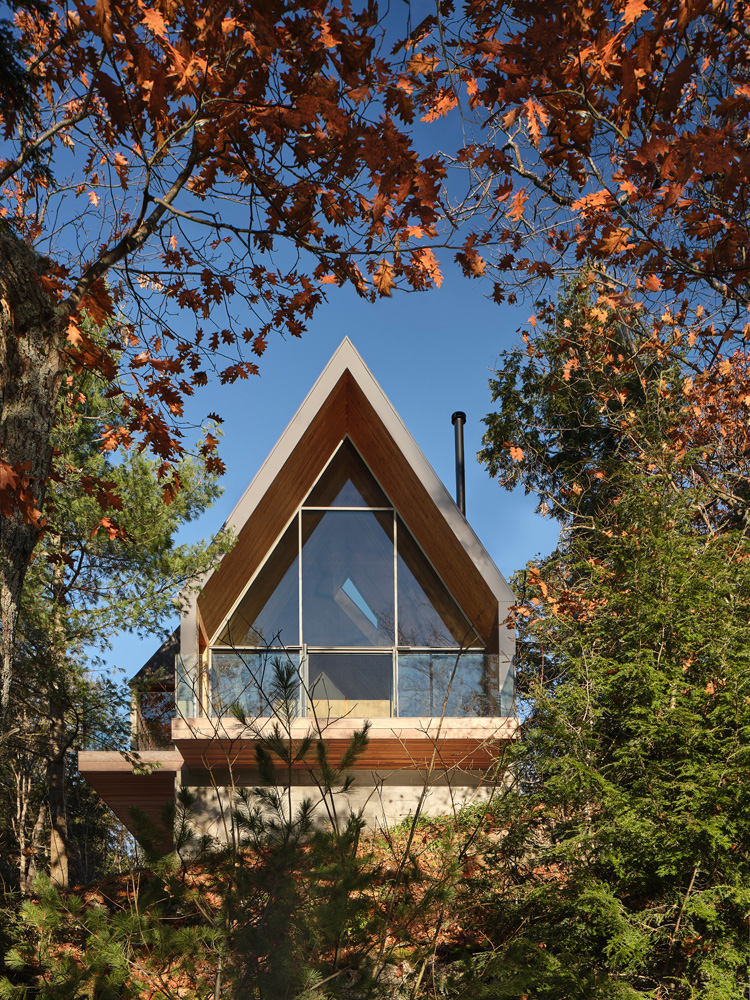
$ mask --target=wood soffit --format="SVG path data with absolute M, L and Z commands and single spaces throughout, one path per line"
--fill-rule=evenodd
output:
M 93 787 L 131 833 L 136 833 L 130 807 L 136 806 L 145 813 L 148 818 L 159 827 L 164 805 L 174 803 L 176 775 L 183 769 L 183 759 L 178 751 L 140 751 L 139 756 L 143 763 L 156 766 L 156 770 L 143 774 L 134 773 L 133 764 L 118 752 L 79 752 L 79 770 L 88 783 Z M 168 837 L 165 832 L 165 846 Z
M 498 599 L 443 515 L 350 371 L 346 369 L 304 431 L 283 465 L 238 532 L 236 543 L 206 582 L 198 599 L 198 611 L 208 636 L 213 636 L 319 476 L 327 462 L 347 434 L 417 541 L 490 649 L 495 649 L 498 618 Z

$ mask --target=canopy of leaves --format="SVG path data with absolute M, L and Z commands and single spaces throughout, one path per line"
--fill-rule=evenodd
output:
M 7 90 L 0 99 L 2 219 L 43 258 L 44 286 L 54 302 L 71 364 L 97 367 L 108 379 L 115 375 L 110 351 L 118 349 L 133 377 L 120 383 L 131 398 L 127 419 L 110 433 L 127 443 L 137 430 L 164 459 L 172 457 L 179 442 L 165 417 L 179 418 L 183 398 L 215 372 L 224 382 L 246 377 L 258 370 L 242 349 L 261 355 L 272 330 L 300 335 L 330 284 L 352 283 L 361 295 L 387 294 L 398 277 L 415 289 L 431 284 L 436 274 L 434 257 L 419 247 L 419 238 L 433 233 L 440 171 L 437 161 L 420 160 L 400 126 L 412 120 L 411 100 L 383 51 L 378 9 L 372 1 L 357 9 L 320 2 L 297 9 L 273 0 L 252 3 L 82 2 L 16 5 L 13 44 L 27 56 L 24 80 L 33 116 L 22 123 Z M 98 324 L 118 318 L 108 344 L 96 344 L 81 325 L 83 310 Z M 184 310 L 196 320 L 174 326 L 175 310 Z
M 745 338 L 750 289 L 746 252 L 750 207 L 748 145 L 750 12 L 745 4 L 693 0 L 568 0 L 556 3 L 490 1 L 482 4 L 442 5 L 440 18 L 428 19 L 413 36 L 420 60 L 413 68 L 427 118 L 437 118 L 458 107 L 476 126 L 468 144 L 454 157 L 454 166 L 468 170 L 467 192 L 455 211 L 471 227 L 460 260 L 469 274 L 491 263 L 498 278 L 494 296 L 502 302 L 510 286 L 574 271 L 586 260 L 616 279 L 624 310 L 637 301 L 650 303 L 649 329 L 679 315 L 705 348 L 717 349 L 723 338 Z

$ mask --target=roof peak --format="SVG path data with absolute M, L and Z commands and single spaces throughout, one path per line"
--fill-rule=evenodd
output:
M 344 337 L 230 515 L 225 525 L 237 533 L 238 545 L 223 559 L 220 567 L 206 579 L 198 604 L 210 639 L 245 585 L 240 586 L 259 566 L 327 464 L 341 441 L 348 436 L 429 558 L 437 565 L 450 558 L 458 565 L 469 561 L 474 567 L 468 572 L 475 580 L 477 615 L 497 617 L 498 600 L 507 606 L 512 600 L 512 592 L 493 562 L 348 336 Z M 458 578 L 452 593 L 469 586 Z

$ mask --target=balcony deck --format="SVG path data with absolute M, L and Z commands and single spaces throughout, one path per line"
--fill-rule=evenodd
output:
M 352 770 L 448 769 L 486 770 L 496 761 L 504 745 L 514 738 L 519 723 L 515 718 L 458 718 L 376 718 L 371 720 L 368 744 Z M 187 765 L 192 768 L 254 767 L 256 763 L 255 749 L 259 738 L 271 733 L 276 719 L 256 719 L 251 726 L 243 726 L 236 718 L 216 718 L 174 719 L 172 725 L 172 739 Z M 330 761 L 334 766 L 346 749 L 355 731 L 362 728 L 366 719 L 348 717 L 332 719 L 318 719 L 318 726 L 328 748 Z M 292 741 L 300 741 L 311 729 L 311 719 L 295 719 L 289 724 Z M 297 767 L 304 769 L 306 764 L 300 761 Z
M 175 801 L 176 785 L 220 785 L 258 781 L 256 751 L 258 740 L 271 733 L 276 719 L 256 719 L 250 728 L 233 718 L 173 719 L 172 728 L 173 750 L 141 750 L 137 756 L 149 773 L 138 773 L 131 757 L 120 752 L 79 752 L 79 770 L 128 829 L 133 831 L 132 806 L 136 806 L 158 825 L 164 805 Z M 413 781 L 418 774 L 431 783 L 429 775 L 464 774 L 474 782 L 502 759 L 503 748 L 517 736 L 517 718 L 473 718 L 378 718 L 371 720 L 369 743 L 352 769 L 366 784 L 381 776 L 404 773 L 404 780 Z M 347 717 L 317 721 L 327 746 L 329 763 L 336 767 L 356 730 L 362 728 L 365 719 Z M 311 719 L 295 719 L 290 723 L 289 734 L 295 743 L 311 731 Z M 308 762 L 300 761 L 295 767 L 300 774 L 313 765 L 313 752 Z

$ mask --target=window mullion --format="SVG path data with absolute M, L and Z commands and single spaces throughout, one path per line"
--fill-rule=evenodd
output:
M 300 669 L 301 692 L 300 697 L 300 717 L 307 717 L 308 712 L 307 697 L 307 653 L 303 631 L 302 580 L 302 513 L 300 508 L 297 512 L 298 544 L 298 553 L 297 557 L 298 567 L 298 624 L 301 654 Z
M 393 514 L 393 574 L 394 596 L 394 629 L 392 657 L 392 710 L 394 718 L 399 716 L 398 703 L 398 656 L 397 651 L 399 635 L 398 628 L 398 575 L 397 571 L 398 555 L 397 521 L 395 508 Z

